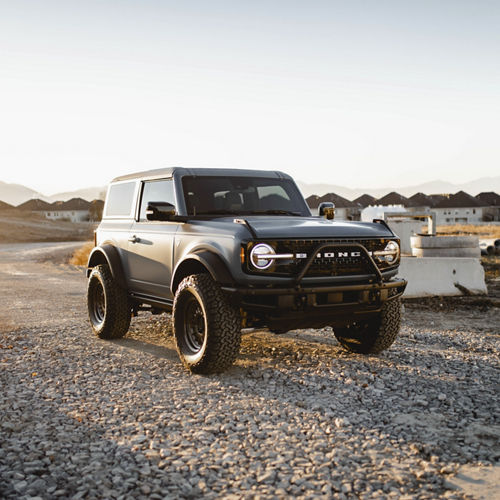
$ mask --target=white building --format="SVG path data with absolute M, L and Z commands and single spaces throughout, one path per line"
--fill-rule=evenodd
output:
M 459 192 L 447 198 L 443 199 L 432 208 L 436 215 L 436 221 L 437 225 L 470 224 L 480 223 L 483 219 L 483 208 L 477 199 L 463 191 Z
M 89 220 L 89 211 L 90 203 L 80 198 L 74 198 L 65 202 L 54 202 L 50 207 L 45 209 L 44 212 L 46 218 L 54 220 L 62 219 L 69 220 L 72 222 L 80 222 Z
M 69 220 L 72 222 L 76 222 L 87 221 L 89 213 L 88 210 L 59 210 L 57 211 L 48 211 L 44 212 L 45 217 L 52 220 L 56 220 L 60 219 Z

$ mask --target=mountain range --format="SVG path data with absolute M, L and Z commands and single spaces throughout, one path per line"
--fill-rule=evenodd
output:
M 96 199 L 104 199 L 106 191 L 106 186 L 84 188 L 78 190 L 58 193 L 48 196 L 20 184 L 11 184 L 0 181 L 0 200 L 10 204 L 16 206 L 28 200 L 36 198 L 49 202 L 60 201 L 66 201 L 72 198 L 77 198 L 79 197 L 89 201 Z
M 299 181 L 297 183 L 305 197 L 315 194 L 321 196 L 327 193 L 335 193 L 349 200 L 353 200 L 366 193 L 378 198 L 393 191 L 407 197 L 419 192 L 427 194 L 455 193 L 459 191 L 464 191 L 474 196 L 481 192 L 487 192 L 492 191 L 500 193 L 500 176 L 480 178 L 466 183 L 457 184 L 440 180 L 402 187 L 373 188 L 369 187 L 359 188 L 349 188 L 333 184 L 317 183 L 312 184 Z M 72 198 L 79 197 L 89 201 L 96 199 L 104 199 L 106 186 L 89 187 L 72 191 L 58 193 L 48 196 L 20 184 L 11 184 L 0 181 L 0 200 L 10 204 L 16 206 L 30 199 L 38 198 L 48 202 L 61 201 L 66 201 Z
M 312 184 L 306 183 L 299 181 L 297 183 L 302 193 L 306 198 L 314 194 L 321 196 L 327 193 L 334 193 L 343 197 L 351 201 L 366 193 L 378 198 L 394 191 L 406 197 L 409 197 L 419 192 L 429 195 L 436 194 L 455 193 L 459 191 L 464 191 L 473 196 L 477 195 L 481 192 L 488 192 L 492 191 L 500 193 L 500 176 L 480 178 L 466 183 L 458 184 L 440 180 L 402 187 L 396 187 L 373 188 L 369 187 L 359 188 L 347 188 L 343 186 L 322 183 Z

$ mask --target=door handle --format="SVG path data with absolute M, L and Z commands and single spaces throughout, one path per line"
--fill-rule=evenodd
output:
M 140 241 L 140 237 L 139 239 L 136 235 L 134 235 L 128 238 L 128 242 L 135 243 Z

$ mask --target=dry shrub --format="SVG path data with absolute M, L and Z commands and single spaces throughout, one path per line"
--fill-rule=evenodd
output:
M 70 264 L 75 265 L 87 265 L 88 259 L 90 253 L 94 247 L 94 242 L 87 242 L 81 247 L 74 251 L 69 261 Z
M 489 224 L 487 225 L 462 225 L 458 224 L 456 225 L 441 225 L 437 226 L 437 235 L 474 235 L 480 238 L 489 238 L 493 239 L 500 238 L 500 225 Z

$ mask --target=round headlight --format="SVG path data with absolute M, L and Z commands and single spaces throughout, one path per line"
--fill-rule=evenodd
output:
M 394 241 L 389 241 L 384 250 L 385 254 L 385 259 L 388 264 L 392 264 L 392 263 L 396 262 L 399 256 L 399 245 Z
M 265 256 L 274 255 L 275 253 L 274 249 L 268 244 L 261 243 L 254 246 L 251 251 L 250 256 L 250 260 L 254 267 L 260 270 L 266 269 L 272 265 L 274 259 L 265 258 Z

